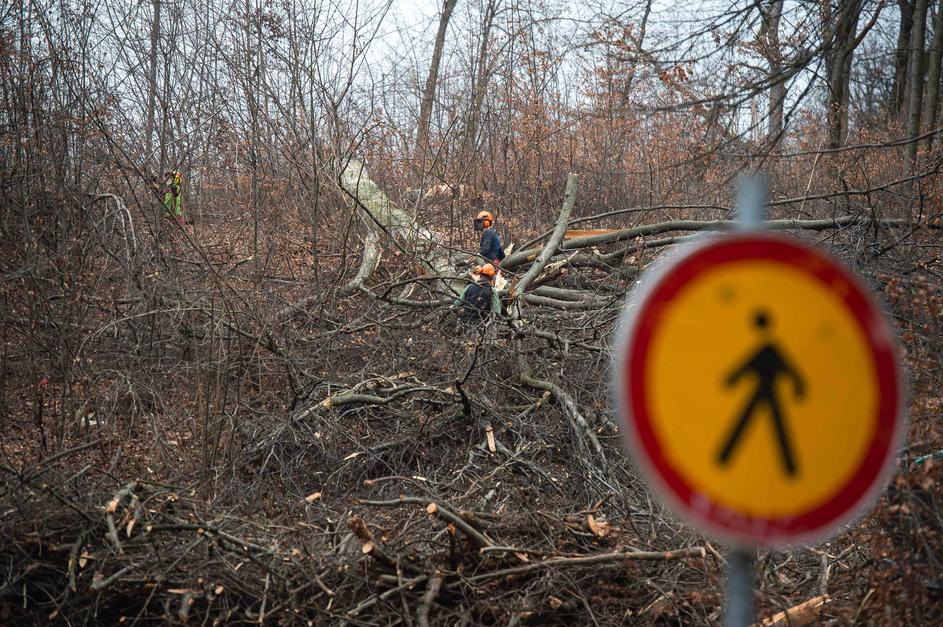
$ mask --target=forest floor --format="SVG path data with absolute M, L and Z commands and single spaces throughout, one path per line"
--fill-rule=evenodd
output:
M 119 282 L 95 288 L 106 304 L 89 307 L 78 325 L 89 340 L 72 373 L 32 363 L 23 337 L 4 335 L 0 464 L 0 623 L 152 623 L 541 624 L 717 624 L 722 615 L 726 549 L 672 517 L 652 495 L 625 454 L 609 396 L 610 342 L 622 297 L 636 275 L 583 268 L 560 281 L 570 287 L 589 284 L 616 304 L 600 312 L 533 311 L 528 321 L 548 334 L 516 336 L 503 324 L 482 339 L 467 335 L 444 308 L 406 306 L 383 298 L 413 267 L 390 250 L 368 293 L 343 296 L 310 280 L 303 237 L 284 237 L 260 270 L 254 267 L 247 232 L 220 234 L 196 224 L 202 257 L 179 239 L 164 244 L 164 257 L 142 273 L 143 293 L 161 295 L 144 309 L 176 312 L 149 322 L 142 314 L 130 328 L 114 322 L 124 316 Z M 875 507 L 827 542 L 795 550 L 758 552 L 755 588 L 758 621 L 813 599 L 816 610 L 775 624 L 943 624 L 943 461 L 909 465 L 915 457 L 943 449 L 943 285 L 938 233 L 917 233 L 905 253 L 868 240 L 865 226 L 815 240 L 854 265 L 883 296 L 899 329 L 910 392 L 907 440 L 888 488 Z M 522 357 L 539 379 L 555 383 L 574 399 L 601 447 L 601 454 L 575 425 L 557 394 L 524 384 L 520 375 Z M 332 292 L 292 319 L 277 323 L 262 315 L 322 290 Z M 644 269 L 658 253 L 640 253 L 633 264 Z M 497 451 L 489 452 L 485 424 L 492 426 Z M 213 298 L 218 280 L 233 294 Z

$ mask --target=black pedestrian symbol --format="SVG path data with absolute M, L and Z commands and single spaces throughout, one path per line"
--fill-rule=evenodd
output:
M 761 405 L 765 404 L 771 412 L 784 468 L 788 475 L 793 476 L 797 475 L 797 467 L 784 422 L 784 416 L 775 391 L 775 383 L 780 375 L 785 375 L 792 379 L 796 399 L 803 399 L 805 392 L 804 381 L 797 371 L 790 365 L 776 346 L 769 340 L 764 337 L 764 344 L 740 366 L 734 370 L 725 378 L 724 385 L 731 389 L 746 373 L 754 373 L 757 379 L 756 390 L 739 417 L 718 455 L 718 463 L 723 466 L 727 464 L 746 427 Z M 770 317 L 765 311 L 758 311 L 754 318 L 754 324 L 764 335 L 770 324 Z

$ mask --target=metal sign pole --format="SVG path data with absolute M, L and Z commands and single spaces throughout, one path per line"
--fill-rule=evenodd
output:
M 764 210 L 767 187 L 765 178 L 760 175 L 752 175 L 739 179 L 736 214 L 737 219 L 736 228 L 741 231 L 755 232 L 764 230 L 765 211 Z
M 725 613 L 725 627 L 747 627 L 752 623 L 753 615 L 753 598 L 754 552 L 742 549 L 733 549 L 728 557 L 727 588 L 727 595 Z
M 753 621 L 753 583 L 755 555 L 753 551 L 740 548 L 733 548 L 728 558 L 727 580 L 727 593 L 725 613 L 725 627 L 748 627 Z M 737 231 L 762 231 L 764 226 L 764 206 L 767 189 L 765 179 L 758 175 L 742 178 L 739 185 L 737 204 Z

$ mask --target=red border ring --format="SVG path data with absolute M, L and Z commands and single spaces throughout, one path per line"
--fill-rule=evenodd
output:
M 894 454 L 903 434 L 905 399 L 897 357 L 899 353 L 895 335 L 887 319 L 858 278 L 841 263 L 820 251 L 783 236 L 766 233 L 750 233 L 707 238 L 682 248 L 650 272 L 626 307 L 615 362 L 614 381 L 626 443 L 654 488 L 682 518 L 705 531 L 738 546 L 781 547 L 812 542 L 826 537 L 854 518 L 876 498 L 893 466 Z M 875 434 L 862 461 L 850 479 L 822 504 L 797 516 L 769 518 L 746 515 L 714 503 L 705 495 L 699 493 L 680 476 L 661 453 L 654 431 L 645 391 L 644 365 L 655 325 L 653 314 L 698 276 L 723 264 L 747 259 L 771 260 L 801 268 L 826 285 L 839 279 L 849 286 L 844 301 L 861 327 L 875 362 L 879 388 Z

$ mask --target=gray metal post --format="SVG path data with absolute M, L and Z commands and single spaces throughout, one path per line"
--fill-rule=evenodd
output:
M 725 627 L 748 627 L 753 622 L 753 598 L 754 552 L 741 549 L 733 549 L 728 557 L 727 582 L 727 593 L 725 613 Z
M 736 548 L 731 551 L 728 558 L 727 579 L 727 592 L 725 614 L 725 627 L 748 627 L 753 622 L 753 599 L 754 551 Z M 758 231 L 763 229 L 765 214 L 764 208 L 767 189 L 765 178 L 757 175 L 740 179 L 737 202 L 737 229 L 741 231 Z
M 736 214 L 737 218 L 737 229 L 743 231 L 758 231 L 764 229 L 765 211 L 765 202 L 767 191 L 766 179 L 761 175 L 744 176 L 739 180 L 738 188 Z

